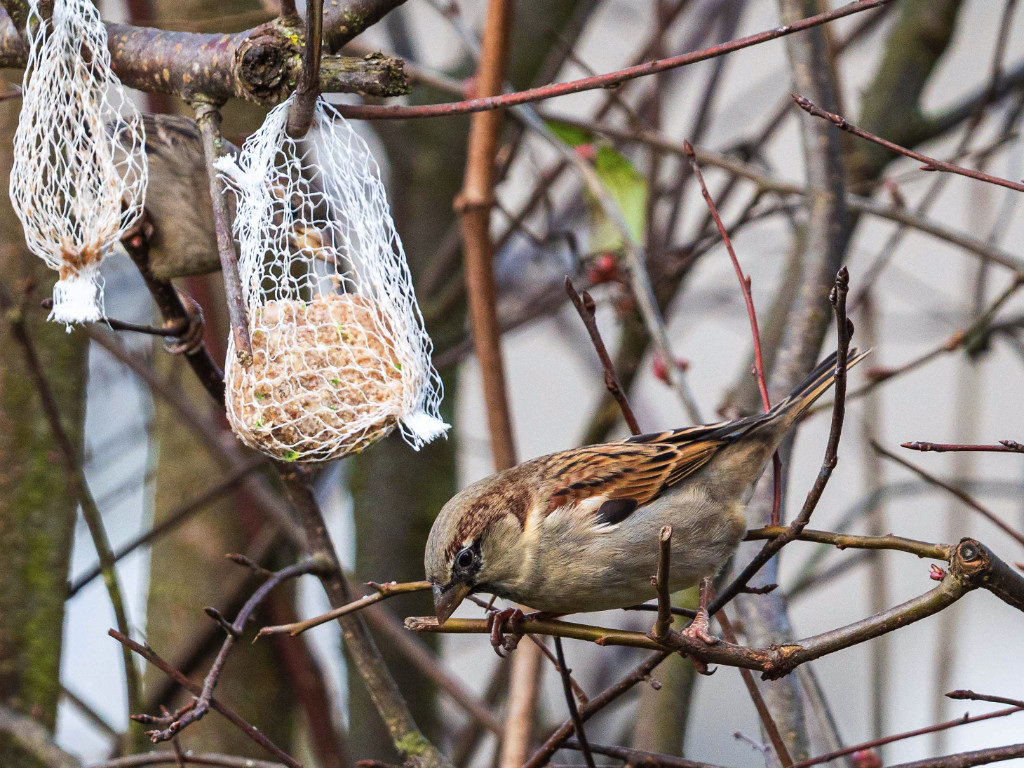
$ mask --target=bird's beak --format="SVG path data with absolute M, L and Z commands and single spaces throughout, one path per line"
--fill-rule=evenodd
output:
M 444 624 L 464 599 L 471 592 L 471 587 L 463 583 L 459 583 L 451 586 L 446 589 L 439 585 L 433 587 L 435 611 L 439 624 Z

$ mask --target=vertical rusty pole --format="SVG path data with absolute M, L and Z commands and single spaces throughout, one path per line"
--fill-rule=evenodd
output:
M 490 236 L 490 213 L 493 206 L 494 160 L 499 141 L 503 112 L 496 109 L 472 115 L 467 152 L 467 159 L 463 188 L 455 202 L 455 208 L 460 217 L 470 318 L 475 350 L 481 369 L 492 453 L 497 470 L 505 469 L 516 464 L 514 443 L 507 399 L 500 343 L 500 333 L 495 306 L 495 288 L 493 274 L 493 246 Z M 512 0 L 490 0 L 476 81 L 476 95 L 480 97 L 501 94 L 513 5 Z
M 470 318 L 475 350 L 481 369 L 492 453 L 496 470 L 506 469 L 517 462 L 506 390 L 496 306 L 496 293 L 493 274 L 493 244 L 490 237 L 490 213 L 493 206 L 494 168 L 503 115 L 501 110 L 477 113 L 472 115 L 463 188 L 454 205 L 460 217 Z M 526 641 L 513 654 L 509 700 L 501 756 L 501 768 L 518 768 L 526 761 L 531 742 L 541 658 L 539 647 Z M 483 97 L 501 94 L 503 88 L 503 75 L 508 56 L 508 45 L 514 0 L 489 0 L 487 15 L 476 82 L 476 96 Z

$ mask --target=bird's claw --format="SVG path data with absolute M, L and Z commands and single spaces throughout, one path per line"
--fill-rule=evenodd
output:
M 682 630 L 681 634 L 689 638 L 699 640 L 708 645 L 714 645 L 720 642 L 720 639 L 710 633 L 709 618 L 707 613 L 703 611 L 698 611 L 698 613 L 689 626 Z
M 522 636 L 522 626 L 525 616 L 522 610 L 518 608 L 508 608 L 490 613 L 487 618 L 491 644 L 499 657 L 504 658 L 516 648 Z M 509 625 L 510 633 L 506 635 L 502 628 L 507 621 Z

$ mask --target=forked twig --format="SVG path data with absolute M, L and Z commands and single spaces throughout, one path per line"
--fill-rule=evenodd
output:
M 586 328 L 603 367 L 605 385 L 608 391 L 616 401 L 632 434 L 637 436 L 642 432 L 629 403 L 596 323 L 595 314 L 595 304 L 589 293 L 584 291 L 582 295 L 578 293 L 572 283 L 571 279 L 567 276 L 564 285 L 568 295 Z

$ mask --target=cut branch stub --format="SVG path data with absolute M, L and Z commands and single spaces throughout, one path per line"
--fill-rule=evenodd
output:
M 237 46 L 233 54 L 238 87 L 246 98 L 259 102 L 279 101 L 289 93 L 294 86 L 297 71 L 292 70 L 293 59 L 300 56 L 298 47 L 292 42 L 300 37 L 299 33 L 277 21 L 258 26 Z M 297 62 L 301 68 L 301 59 Z

